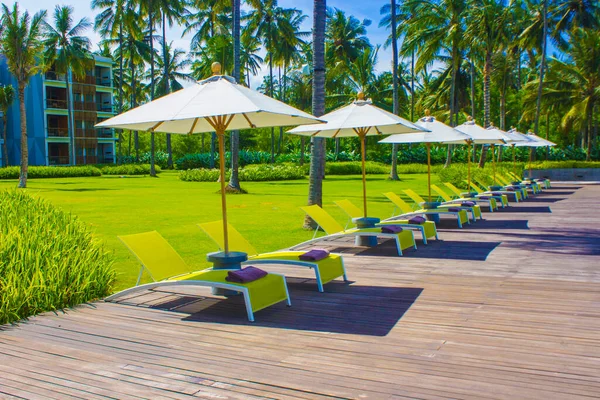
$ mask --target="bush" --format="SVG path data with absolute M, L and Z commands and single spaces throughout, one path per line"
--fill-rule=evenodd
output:
M 167 168 L 168 160 L 168 153 L 161 151 L 155 151 L 154 159 L 155 161 L 155 166 L 159 166 L 162 168 Z M 139 159 L 141 164 L 150 164 L 150 152 L 146 152 L 142 154 L 141 154 Z
M 532 168 L 537 170 L 542 169 L 570 169 L 593 168 L 600 168 L 600 162 L 596 162 L 576 161 L 544 161 L 540 162 L 536 162 L 532 163 Z
M 0 324 L 10 323 L 42 312 L 60 309 L 103 297 L 109 293 L 116 274 L 111 270 L 112 258 L 92 236 L 85 225 L 76 218 L 56 208 L 48 202 L 17 191 L 2 191 L 0 195 Z
M 102 166 L 100 170 L 103 175 L 146 175 L 150 174 L 150 164 L 126 164 L 124 165 L 108 165 Z M 161 169 L 159 165 L 155 165 L 156 173 L 160 173 Z
M 253 165 L 244 167 L 239 169 L 239 177 L 240 181 L 269 181 L 292 180 L 303 179 L 305 175 L 304 170 L 293 165 L 287 164 L 281 165 Z M 180 179 L 184 181 L 207 182 L 216 182 L 219 178 L 219 170 L 215 169 L 192 169 L 194 170 L 181 171 L 179 175 Z M 230 171 L 226 171 L 226 179 L 228 180 L 230 176 Z
M 101 172 L 97 167 L 91 166 L 67 166 L 63 167 L 49 166 L 32 166 L 28 168 L 28 178 L 38 179 L 39 178 L 55 178 L 78 177 L 100 176 Z M 16 166 L 12 166 L 10 167 L 0 168 L 0 179 L 19 179 L 20 167 Z
M 351 175 L 362 174 L 362 169 L 361 162 L 329 162 L 325 164 L 325 175 Z M 390 172 L 390 167 L 385 164 L 370 161 L 366 161 L 365 168 L 367 174 L 386 174 Z

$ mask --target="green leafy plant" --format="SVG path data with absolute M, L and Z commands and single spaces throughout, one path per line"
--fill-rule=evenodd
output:
M 150 175 L 150 164 L 126 164 L 124 165 L 106 165 L 101 167 L 100 170 L 103 175 Z M 161 168 L 157 165 L 155 165 L 156 172 L 159 173 L 161 172 Z
M 97 167 L 91 166 L 56 167 L 48 166 L 35 166 L 33 167 L 29 167 L 28 172 L 28 178 L 55 178 L 78 177 L 84 177 L 99 176 L 103 173 Z M 12 167 L 0 168 L 0 179 L 19 179 L 19 167 Z
M 115 277 L 112 267 L 112 255 L 105 251 L 102 244 L 95 240 L 85 224 L 75 217 L 57 208 L 45 200 L 33 197 L 25 193 L 13 191 L 1 191 L 0 196 L 0 324 L 13 322 L 41 312 L 61 309 L 103 297 L 110 293 Z
M 245 181 L 247 182 L 291 180 L 303 179 L 305 175 L 304 169 L 298 167 L 290 164 L 275 165 L 263 164 L 258 165 L 252 165 L 240 168 L 239 175 L 240 181 Z M 214 182 L 218 180 L 219 176 L 219 170 L 215 169 L 193 169 L 191 170 L 181 171 L 179 175 L 180 179 L 184 181 L 205 182 Z M 228 179 L 230 172 L 226 170 L 226 179 Z

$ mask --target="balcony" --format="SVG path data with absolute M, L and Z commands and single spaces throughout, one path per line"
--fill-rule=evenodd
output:
M 66 110 L 67 108 L 67 101 L 62 99 L 46 99 L 46 108 L 51 109 L 62 109 Z
M 112 104 L 108 103 L 102 103 L 104 104 L 97 103 L 97 110 L 98 112 L 113 113 L 113 108 Z
M 96 80 L 96 85 L 101 86 L 111 87 L 112 85 L 112 81 L 111 77 L 98 77 L 97 75 Z
M 96 107 L 96 103 L 92 102 L 74 102 L 74 110 L 77 111 L 96 111 L 97 105 Z
M 45 74 L 45 78 L 46 80 L 61 81 L 66 81 L 66 75 L 64 74 L 58 74 L 57 72 L 53 71 L 47 71 Z
M 99 128 L 97 129 L 96 130 L 98 139 L 99 138 L 112 138 L 114 135 L 114 130 L 110 128 Z
M 96 84 L 96 77 L 92 75 L 86 75 L 85 77 L 81 77 L 77 78 L 74 79 L 74 84 L 97 85 Z
M 48 128 L 47 131 L 47 136 L 50 137 L 67 137 L 69 136 L 68 129 L 66 128 Z

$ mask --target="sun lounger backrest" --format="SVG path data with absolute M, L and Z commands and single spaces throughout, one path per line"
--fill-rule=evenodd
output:
M 424 203 L 425 201 L 423 198 L 411 189 L 407 189 L 402 191 L 417 204 Z
M 445 201 L 452 201 L 452 199 L 449 195 L 436 185 L 432 183 L 431 188 Z
M 150 274 L 155 281 L 160 281 L 178 275 L 190 272 L 189 267 L 169 243 L 156 231 L 123 236 L 117 236 L 124 244 L 135 256 L 138 260 Z
M 363 211 L 348 200 L 346 198 L 345 200 L 341 200 L 333 202 L 337 205 L 351 218 L 359 218 L 363 216 Z
M 300 208 L 307 214 L 329 235 L 338 233 L 344 231 L 344 228 L 336 221 L 324 210 L 320 206 L 316 205 L 302 207 Z
M 247 253 L 250 256 L 258 254 L 257 250 L 235 229 L 232 225 L 228 223 L 228 230 L 229 248 L 233 251 L 239 251 Z M 198 224 L 198 226 L 218 245 L 220 250 L 224 249 L 223 220 Z
M 480 187 L 477 185 L 472 181 L 471 183 L 471 187 L 478 192 L 481 193 L 485 192 L 485 190 L 481 187 Z
M 393 202 L 395 206 L 399 208 L 402 213 L 408 213 L 412 212 L 412 208 L 403 200 L 397 195 L 393 192 L 388 192 L 383 194 L 386 196 L 389 200 Z
M 450 189 L 455 195 L 460 196 L 461 196 L 462 191 L 456 187 L 456 186 L 449 182 L 445 182 L 444 185 Z

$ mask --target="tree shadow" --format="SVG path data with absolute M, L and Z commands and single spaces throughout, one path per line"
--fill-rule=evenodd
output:
M 227 298 L 207 297 L 184 295 L 180 298 L 153 305 L 152 308 L 189 314 L 182 320 L 199 322 L 276 328 L 344 334 L 376 336 L 386 336 L 401 319 L 404 314 L 415 302 L 424 289 L 418 288 L 408 288 L 365 286 L 356 286 L 341 282 L 331 282 L 325 286 L 325 293 L 315 292 L 314 281 L 309 284 L 289 284 L 292 307 L 287 307 L 283 302 L 255 313 L 255 322 L 248 322 L 242 296 L 234 296 Z
M 69 189 L 57 188 L 56 191 L 71 192 L 86 192 L 105 191 L 113 191 L 118 189 L 102 188 L 87 188 Z
M 503 247 L 507 247 L 524 250 L 554 254 L 564 254 L 584 256 L 596 256 L 600 255 L 600 240 L 598 240 L 598 231 L 590 229 L 572 230 L 562 230 L 555 229 L 556 233 L 546 232 L 543 234 L 536 234 L 502 233 L 503 236 L 511 236 L 518 240 L 512 241 L 503 240 Z

